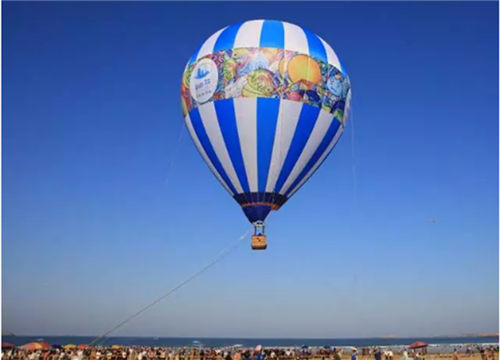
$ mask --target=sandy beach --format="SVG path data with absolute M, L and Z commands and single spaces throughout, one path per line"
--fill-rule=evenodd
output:
M 405 347 L 394 348 L 386 347 L 365 347 L 358 349 L 353 347 L 331 348 L 321 347 L 313 348 L 297 347 L 293 348 L 275 347 L 264 348 L 259 345 L 254 348 L 247 348 L 236 346 L 213 348 L 191 347 L 174 347 L 123 346 L 119 345 L 103 346 L 96 346 L 67 344 L 63 346 L 39 342 L 30 343 L 17 347 L 2 341 L 2 360 L 140 360 L 498 360 L 498 344 L 479 345 L 453 344 L 457 347 L 454 352 L 426 352 L 427 346 L 421 349 L 409 350 Z M 462 349 L 466 349 L 466 353 L 458 353 Z

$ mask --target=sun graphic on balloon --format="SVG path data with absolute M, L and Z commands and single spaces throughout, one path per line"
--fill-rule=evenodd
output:
M 310 57 L 306 55 L 299 54 L 295 56 L 287 62 L 285 58 L 280 61 L 279 68 L 281 74 L 284 74 L 285 63 L 286 64 L 289 77 L 295 83 L 304 80 L 316 84 L 320 82 L 321 78 L 321 72 L 319 64 L 315 60 Z

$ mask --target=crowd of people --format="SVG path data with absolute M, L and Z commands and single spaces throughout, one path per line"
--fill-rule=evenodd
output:
M 396 356 L 392 350 L 384 350 L 376 347 L 360 349 L 351 348 L 347 351 L 341 348 L 322 348 L 318 349 L 288 348 L 263 348 L 259 346 L 254 349 L 226 348 L 217 349 L 150 347 L 138 346 L 114 347 L 96 346 L 94 347 L 65 349 L 59 348 L 28 350 L 17 347 L 9 349 L 2 349 L 2 360 L 350 360 L 408 360 L 436 360 L 435 354 L 428 354 L 424 352 L 412 351 L 402 348 Z M 464 359 L 459 359 L 458 350 L 451 355 L 451 360 L 464 360 L 475 354 L 480 354 L 480 360 L 498 360 L 498 346 L 469 348 L 464 353 L 459 355 Z

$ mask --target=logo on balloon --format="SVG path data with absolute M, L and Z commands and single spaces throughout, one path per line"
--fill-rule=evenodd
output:
M 218 71 L 217 66 L 214 61 L 209 58 L 204 58 L 197 63 L 191 75 L 190 82 L 190 92 L 194 99 L 199 103 L 203 103 L 208 101 L 213 95 L 217 87 L 218 79 Z

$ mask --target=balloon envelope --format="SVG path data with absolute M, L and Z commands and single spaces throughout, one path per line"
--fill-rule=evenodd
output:
M 271 210 L 277 210 L 310 178 L 335 146 L 344 129 L 351 97 L 350 82 L 335 52 L 324 40 L 311 32 L 296 25 L 280 21 L 264 20 L 254 20 L 232 25 L 220 30 L 207 39 L 192 56 L 184 71 L 181 88 L 182 109 L 187 127 L 196 146 L 206 163 L 223 186 L 241 206 L 250 222 L 263 221 Z

